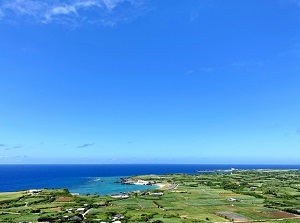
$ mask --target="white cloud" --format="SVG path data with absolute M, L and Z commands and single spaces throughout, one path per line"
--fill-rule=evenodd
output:
M 123 0 L 103 0 L 104 5 L 110 10 L 114 9 L 119 3 L 123 2 Z
M 59 15 L 61 14 L 66 15 L 72 13 L 73 13 L 77 14 L 76 9 L 75 7 L 71 5 L 71 7 L 69 4 L 68 6 L 64 6 L 54 7 L 52 10 L 52 14 L 55 15 Z
M 27 21 L 49 24 L 47 23 L 69 23 L 70 21 L 80 23 L 84 21 L 90 23 L 101 23 L 104 25 L 108 24 L 113 25 L 119 22 L 126 21 L 130 18 L 136 17 L 139 13 L 136 13 L 140 10 L 143 10 L 142 4 L 143 0 L 59 0 L 55 1 L 43 0 L 3 0 L 0 4 L 0 19 L 2 20 L 23 21 L 25 17 Z
M 58 19 L 63 15 L 68 16 L 69 14 L 73 14 L 73 16 L 78 16 L 78 14 L 75 6 L 71 5 L 66 5 L 64 6 L 58 6 L 54 7 L 50 10 L 44 15 L 45 19 L 43 22 L 45 23 L 49 23 L 53 21 L 53 19 Z M 67 18 L 63 18 L 64 21 Z
M 83 8 L 87 7 L 91 7 L 95 6 L 99 7 L 100 6 L 99 1 L 79 1 L 81 2 L 77 2 L 75 5 L 78 7 L 83 7 Z
M 41 2 L 30 0 L 13 0 L 9 1 L 3 1 L 5 2 L 1 5 L 1 9 L 4 15 L 5 16 L 9 14 L 23 15 L 34 16 L 38 16 L 39 12 L 43 11 L 47 6 L 47 4 L 43 2 Z

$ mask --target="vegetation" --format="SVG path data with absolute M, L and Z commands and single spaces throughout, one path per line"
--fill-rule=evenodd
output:
M 268 223 L 280 222 L 285 223 L 300 223 L 300 171 L 292 170 L 236 170 L 231 172 L 219 174 L 215 173 L 189 175 L 185 174 L 157 175 L 140 176 L 132 178 L 132 180 L 139 179 L 164 184 L 163 189 L 146 192 L 133 193 L 125 199 L 106 196 L 90 195 L 86 196 L 72 195 L 64 189 L 49 190 L 45 189 L 37 193 L 29 193 L 25 191 L 9 193 L 0 193 L 0 222 L 108 222 L 121 221 L 122 223 L 131 222 L 168 223 L 184 222 L 188 223 L 197 222 L 245 222 L 258 221 Z

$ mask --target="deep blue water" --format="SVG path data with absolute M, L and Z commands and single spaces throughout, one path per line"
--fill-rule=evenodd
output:
M 111 194 L 121 192 L 150 189 L 150 187 L 131 185 L 124 185 L 115 183 L 120 177 L 147 174 L 185 173 L 195 174 L 194 170 L 205 170 L 228 169 L 232 168 L 241 169 L 300 169 L 300 165 L 226 165 L 175 165 L 171 165 L 158 164 L 150 165 L 146 164 L 142 165 L 135 164 L 137 165 L 0 165 L 0 192 L 5 192 L 29 189 L 50 188 L 68 188 L 72 193 Z

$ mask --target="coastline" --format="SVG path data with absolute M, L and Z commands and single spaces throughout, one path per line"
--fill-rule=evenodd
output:
M 157 183 L 153 186 L 157 186 L 159 190 L 160 189 L 164 189 L 162 188 L 166 187 L 166 184 L 161 183 Z
M 179 173 L 186 174 L 200 174 L 195 172 L 195 170 L 203 171 L 222 170 L 227 170 L 231 168 L 234 168 L 238 170 L 259 170 L 263 171 L 270 170 L 296 170 L 300 169 L 300 165 L 264 164 L 251 165 L 233 164 L 205 164 L 183 165 L 185 164 L 171 165 L 167 164 L 149 165 L 145 164 L 141 165 L 135 164 L 137 165 L 1 165 L 0 180 L 2 182 L 0 185 L 0 192 L 13 192 L 35 188 L 66 188 L 73 193 L 88 194 L 98 194 L 100 195 L 118 193 L 122 191 L 127 191 L 148 190 L 142 185 L 132 185 L 126 188 L 124 185 L 118 184 L 112 184 L 116 181 L 119 181 L 119 177 L 123 176 L 125 177 L 147 175 L 150 180 L 152 174 L 158 175 Z M 150 186 L 149 189 L 164 189 L 165 185 L 155 184 L 156 183 L 161 183 L 160 181 L 152 183 L 156 188 Z

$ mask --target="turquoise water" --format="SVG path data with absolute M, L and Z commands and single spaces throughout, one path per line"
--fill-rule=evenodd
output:
M 158 188 L 157 186 L 139 185 L 128 185 L 119 183 L 115 183 L 120 181 L 120 177 L 88 177 L 84 182 L 76 184 L 70 187 L 69 190 L 71 193 L 88 194 L 92 194 L 107 195 L 116 194 L 126 192 L 131 192 L 140 190 L 149 190 Z

